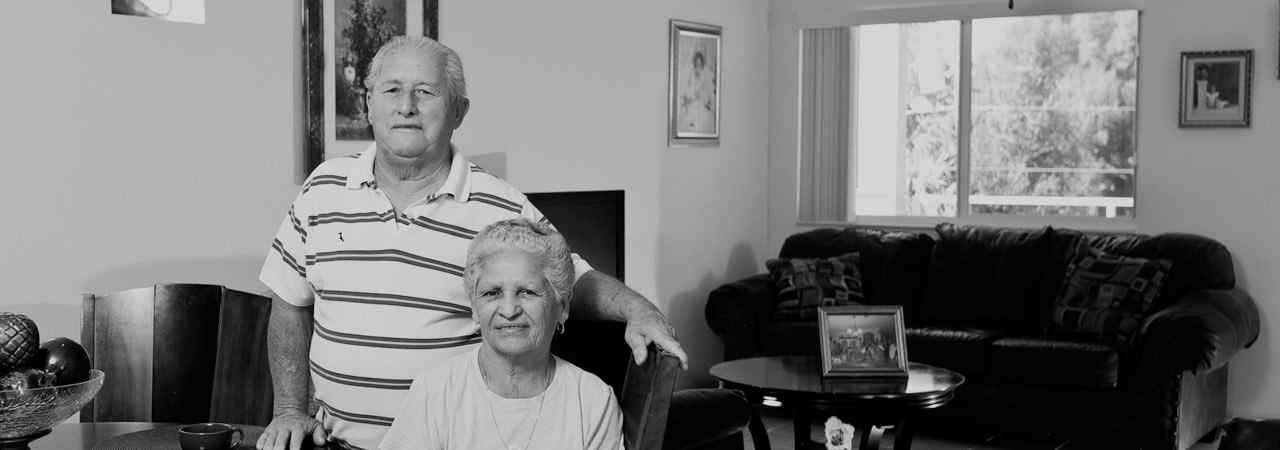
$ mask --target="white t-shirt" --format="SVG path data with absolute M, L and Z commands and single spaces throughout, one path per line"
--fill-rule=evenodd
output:
M 506 399 L 490 391 L 481 377 L 477 356 L 479 346 L 419 374 L 415 379 L 380 447 L 385 450 L 408 449 L 452 450 L 623 449 L 622 414 L 612 389 L 595 375 L 557 357 L 552 382 L 542 394 L 528 399 Z

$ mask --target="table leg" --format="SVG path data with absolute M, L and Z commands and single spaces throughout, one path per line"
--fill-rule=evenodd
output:
M 909 450 L 911 446 L 911 442 L 915 431 L 911 424 L 907 419 L 903 419 L 894 427 L 894 450 Z
M 750 432 L 754 448 L 760 450 L 772 450 L 767 433 L 767 430 L 764 425 L 760 413 L 760 407 L 752 408 L 752 412 L 748 424 L 748 431 Z
M 810 437 L 811 413 L 801 408 L 793 408 L 793 427 L 794 449 L 800 450 L 809 448 L 813 446 L 813 441 Z
M 873 424 L 862 423 L 855 425 L 855 437 L 854 442 L 859 450 L 878 450 L 880 447 L 880 440 L 883 435 L 883 429 L 881 434 L 876 433 Z

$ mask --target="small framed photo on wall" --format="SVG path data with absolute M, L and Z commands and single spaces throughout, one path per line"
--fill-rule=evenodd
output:
M 819 325 L 821 344 L 821 355 L 824 377 L 908 377 L 908 366 L 903 311 L 901 306 L 857 306 L 819 307 Z
M 719 144 L 720 130 L 720 94 L 719 90 L 722 28 L 718 26 L 672 19 L 669 26 L 669 113 L 668 130 L 669 146 L 715 146 Z
M 1249 127 L 1251 123 L 1251 97 L 1253 62 L 1253 50 L 1232 50 L 1228 51 L 1207 51 L 1183 52 L 1181 59 L 1181 74 L 1179 112 L 1179 127 Z

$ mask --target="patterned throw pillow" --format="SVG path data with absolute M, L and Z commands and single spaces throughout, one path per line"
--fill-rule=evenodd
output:
M 786 320 L 799 320 L 816 319 L 818 306 L 854 305 L 863 300 L 861 277 L 856 265 L 860 254 L 855 252 L 829 258 L 799 259 L 769 259 L 766 264 L 775 286 L 778 302 L 775 307 L 774 318 Z
M 1098 249 L 1091 248 L 1070 264 L 1062 287 L 1055 302 L 1052 318 L 1053 330 L 1089 335 L 1120 345 L 1129 344 L 1142 321 L 1150 311 L 1153 302 L 1173 264 L 1169 260 L 1161 259 L 1157 260 L 1108 254 Z

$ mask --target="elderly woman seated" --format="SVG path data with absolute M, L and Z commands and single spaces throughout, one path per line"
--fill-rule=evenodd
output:
M 549 353 L 553 336 L 568 317 L 574 271 L 565 239 L 550 227 L 520 218 L 494 223 L 480 232 L 471 243 L 467 256 L 464 283 L 482 338 L 482 344 L 418 375 L 380 447 L 384 449 L 622 449 L 622 415 L 611 388 L 597 377 Z

